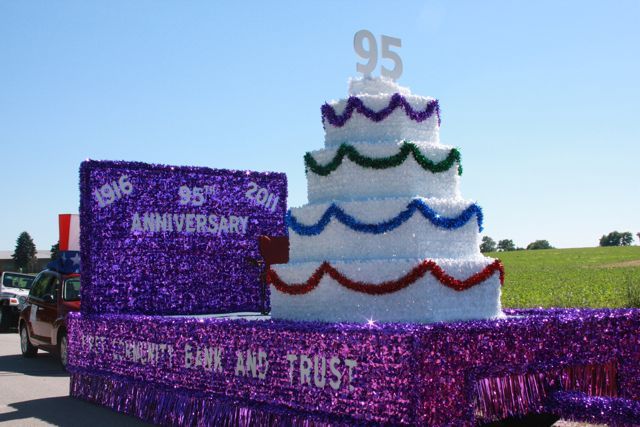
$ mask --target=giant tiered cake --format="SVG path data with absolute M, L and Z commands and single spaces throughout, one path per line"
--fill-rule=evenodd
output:
M 482 210 L 474 202 L 462 199 L 459 192 L 460 154 L 457 149 L 439 143 L 440 110 L 436 99 L 416 95 L 386 78 L 365 78 L 350 81 L 349 99 L 329 102 L 321 107 L 326 148 L 305 154 L 309 204 L 287 212 L 290 246 L 289 264 L 273 266 L 266 276 L 272 285 L 271 300 L 273 318 L 346 322 L 425 322 L 493 318 L 501 316 L 500 297 L 503 269 L 499 261 L 482 256 L 479 250 L 479 233 L 482 228 Z

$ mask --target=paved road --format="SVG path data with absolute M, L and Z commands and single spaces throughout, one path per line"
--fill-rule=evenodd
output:
M 25 359 L 20 355 L 18 334 L 14 332 L 10 333 L 0 333 L 0 426 L 88 426 L 94 427 L 109 426 L 143 426 L 147 425 L 134 418 L 119 414 L 108 409 L 69 397 L 69 375 L 62 370 L 56 358 L 48 353 L 40 351 L 35 359 Z

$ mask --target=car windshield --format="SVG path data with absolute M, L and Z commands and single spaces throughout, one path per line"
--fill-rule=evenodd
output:
M 23 289 L 31 289 L 35 276 L 17 273 L 4 272 L 2 276 L 2 285 L 5 287 L 9 287 Z
M 66 301 L 80 301 L 80 279 L 76 277 L 67 279 L 64 283 L 63 292 L 63 299 Z

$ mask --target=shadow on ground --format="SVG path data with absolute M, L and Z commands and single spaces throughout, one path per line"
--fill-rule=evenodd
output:
M 58 358 L 49 353 L 40 351 L 35 358 L 25 358 L 21 355 L 4 355 L 0 356 L 0 377 L 15 374 L 21 374 L 31 376 L 68 376 L 68 372 L 64 371 L 59 362 Z
M 9 422 L 19 422 L 32 418 L 38 419 L 50 424 L 69 427 L 90 425 L 94 427 L 111 426 L 143 426 L 148 425 L 137 419 L 117 413 L 105 408 L 94 405 L 69 397 L 53 397 L 13 403 L 7 406 L 15 411 L 0 413 L 0 423 Z

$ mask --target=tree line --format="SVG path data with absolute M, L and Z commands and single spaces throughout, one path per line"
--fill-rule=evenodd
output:
M 511 239 L 504 239 L 500 240 L 496 243 L 490 236 L 484 236 L 481 242 L 480 249 L 482 253 L 499 251 L 501 252 L 505 251 L 529 250 L 551 249 L 555 248 L 547 240 L 537 240 L 527 245 L 527 248 L 517 247 Z M 614 231 L 601 237 L 599 241 L 599 246 L 603 247 L 612 246 L 628 246 L 632 244 L 634 240 L 631 232 L 622 232 Z M 636 234 L 640 241 L 640 232 Z
M 503 252 L 510 251 L 527 250 L 550 249 L 555 248 L 546 240 L 537 240 L 531 243 L 525 248 L 516 246 L 512 239 L 504 239 L 500 240 L 496 243 L 490 236 L 483 236 L 480 248 L 482 253 L 499 251 Z
M 601 237 L 599 242 L 600 246 L 630 246 L 633 242 L 633 236 L 631 232 L 622 232 L 614 231 L 610 233 Z M 637 233 L 639 240 L 640 238 L 640 233 Z

